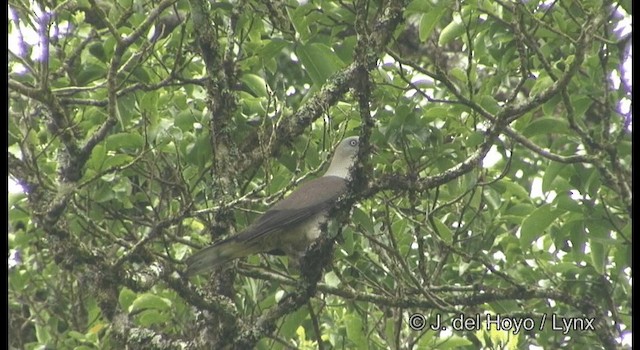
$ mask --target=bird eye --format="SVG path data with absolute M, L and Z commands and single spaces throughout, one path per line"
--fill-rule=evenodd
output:
M 356 146 L 358 143 L 358 141 L 356 140 L 351 140 L 350 143 L 351 146 Z

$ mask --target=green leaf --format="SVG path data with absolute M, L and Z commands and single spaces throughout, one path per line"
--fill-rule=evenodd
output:
M 467 76 L 464 70 L 458 67 L 453 67 L 455 68 L 451 69 L 450 74 L 452 77 L 463 83 L 467 81 Z
M 399 252 L 401 256 L 405 256 L 409 251 L 414 240 L 414 237 L 411 232 L 409 225 L 406 220 L 402 219 L 395 219 L 391 226 L 393 234 L 396 238 Z
M 93 149 L 90 157 L 87 163 L 87 167 L 97 172 L 103 169 L 103 165 L 107 156 L 107 151 L 104 145 L 98 143 Z
M 261 77 L 257 75 L 253 74 L 244 74 L 240 79 L 254 94 L 255 96 L 260 97 L 268 97 L 267 87 L 266 81 Z
M 511 313 L 515 311 L 521 311 L 521 307 L 518 303 L 513 300 L 500 300 L 502 301 L 488 303 L 488 304 L 491 308 L 492 311 L 497 314 L 506 314 Z
M 485 137 L 484 132 L 476 131 L 471 133 L 470 133 L 464 143 L 466 147 L 472 149 L 479 145 L 484 141 Z
M 133 313 L 141 310 L 150 309 L 165 311 L 170 309 L 172 306 L 171 300 L 152 294 L 148 293 L 144 293 L 136 298 L 131 304 L 129 308 L 129 313 Z
M 621 271 L 631 266 L 633 253 L 631 244 L 624 244 L 622 245 L 618 245 L 612 248 L 613 252 L 613 260 L 615 263 L 617 271 Z M 622 230 L 625 231 L 625 229 Z
M 441 239 L 443 239 L 446 243 L 451 244 L 453 240 L 453 234 L 451 230 L 443 223 L 436 217 L 433 217 L 433 221 L 435 226 L 435 228 Z
M 18 193 L 9 193 L 8 198 L 8 207 L 11 208 L 18 203 L 23 202 L 24 202 L 27 197 L 27 196 L 24 192 L 20 192 Z
M 575 253 L 575 257 L 574 261 L 579 262 L 583 261 L 582 255 L 585 251 L 586 243 L 586 233 L 584 229 L 584 223 L 581 219 L 580 221 L 574 221 L 568 222 L 560 228 L 562 236 L 569 236 L 573 248 L 572 248 Z
M 632 12 L 632 0 L 623 0 L 618 2 L 623 9 L 630 15 Z
M 282 52 L 283 49 L 290 44 L 286 41 L 281 39 L 273 38 L 275 39 L 268 40 L 266 45 L 262 46 L 260 50 L 257 54 L 264 60 L 269 60 L 273 58 L 277 55 Z
M 21 291 L 25 289 L 28 285 L 28 279 L 30 278 L 27 273 L 14 269 L 10 269 L 8 278 L 9 287 L 16 291 Z
M 188 146 L 187 147 L 187 155 L 186 159 L 192 164 L 200 167 L 204 167 L 206 163 L 212 159 L 212 149 L 210 137 L 208 133 L 204 133 L 199 135 L 194 143 Z
M 125 287 L 124 286 L 120 292 L 120 293 L 118 298 L 120 307 L 124 310 L 125 310 L 129 309 L 136 298 L 136 293 L 129 289 Z
M 241 101 L 243 114 L 247 116 L 263 116 L 266 114 L 266 110 L 264 104 L 266 102 L 266 98 L 262 97 L 255 97 L 248 93 L 243 91 L 242 90 L 239 94 Z
M 318 43 L 313 43 L 308 45 L 300 45 L 296 51 L 297 54 L 314 84 L 321 85 L 343 65 L 337 55 L 333 52 L 329 46 Z
M 589 245 L 591 253 L 589 254 L 591 255 L 592 265 L 596 271 L 600 274 L 604 274 L 605 270 L 606 252 L 603 244 L 593 240 L 589 240 Z
M 442 31 L 438 40 L 438 45 L 443 46 L 450 42 L 458 37 L 462 36 L 466 31 L 466 26 L 461 19 L 459 14 L 454 14 L 453 19 Z
M 112 36 L 108 36 L 105 40 L 100 42 L 100 43 L 103 47 L 106 57 L 108 58 L 112 57 L 115 51 L 115 47 L 117 43 L 116 39 Z
M 559 209 L 566 212 L 567 211 L 582 214 L 583 212 L 583 208 L 580 203 L 576 201 L 572 198 L 568 192 L 563 192 L 558 194 L 554 200 L 554 205 Z
M 574 263 L 568 262 L 559 262 L 561 263 L 554 264 L 550 264 L 548 267 L 550 272 L 557 273 L 578 272 L 581 268 Z
M 505 197 L 509 197 L 514 196 L 519 199 L 525 201 L 530 201 L 530 195 L 528 191 L 519 184 L 513 181 L 507 179 L 499 183 L 504 186 L 505 190 Z
M 449 337 L 444 340 L 440 340 L 442 341 L 438 344 L 438 349 L 459 349 L 466 346 L 470 346 L 474 344 L 469 340 L 465 338 L 456 335 L 452 335 L 454 336 Z
M 340 280 L 337 276 L 332 270 L 324 275 L 324 283 L 332 287 L 336 287 L 340 285 Z
M 47 325 L 40 324 L 42 323 L 40 322 L 36 322 L 35 325 L 36 337 L 39 343 L 44 344 L 48 344 L 51 339 L 51 335 L 48 329 Z
M 354 253 L 355 245 L 355 239 L 353 230 L 348 227 L 345 227 L 342 233 L 343 240 L 342 241 L 340 245 L 340 247 L 344 250 L 347 255 L 348 256 Z
M 143 83 L 148 84 L 152 83 L 151 75 L 149 73 L 147 69 L 137 66 L 139 67 L 134 68 L 132 72 L 132 75 L 137 78 L 138 81 Z
M 501 196 L 494 189 L 490 187 L 486 187 L 483 192 L 482 194 L 484 199 L 486 200 L 489 205 L 491 209 L 496 210 L 500 209 L 503 205 Z
M 556 162 L 550 161 L 548 166 L 547 166 L 543 176 L 542 186 L 541 186 L 543 193 L 547 193 L 553 189 L 552 184 L 555 179 L 561 172 L 561 171 L 567 167 L 567 164 Z
M 106 158 L 103 165 L 104 169 L 109 169 L 122 166 L 130 163 L 133 159 L 134 158 L 130 155 L 126 154 L 116 154 L 114 155 Z
M 412 0 L 406 7 L 405 11 L 406 11 L 405 15 L 408 15 L 418 13 L 428 13 L 431 9 L 432 8 L 430 2 L 426 0 Z
M 529 124 L 522 133 L 524 137 L 530 137 L 538 135 L 559 134 L 570 134 L 568 122 L 566 120 L 553 117 L 544 117 L 536 120 Z
M 72 338 L 81 341 L 85 341 L 86 339 L 86 338 L 85 334 L 72 330 L 68 332 L 67 335 Z
M 107 74 L 106 66 L 92 63 L 85 65 L 79 73 L 76 78 L 79 85 L 86 85 L 98 79 L 102 78 L 106 78 L 106 72 Z
M 344 316 L 343 321 L 346 327 L 346 331 L 348 339 L 355 344 L 357 349 L 368 349 L 368 346 L 364 332 L 362 319 L 358 315 L 352 314 L 348 314 Z
M 146 92 L 142 97 L 140 101 L 140 105 L 141 109 L 149 113 L 153 113 L 153 114 L 157 113 L 158 105 L 158 93 L 156 92 Z
M 114 199 L 114 193 L 111 188 L 112 187 L 104 185 L 95 190 L 94 191 L 93 196 L 93 200 L 98 203 L 102 203 L 107 202 L 113 199 Z
M 439 22 L 442 16 L 443 16 L 447 9 L 444 5 L 431 10 L 425 14 L 423 14 L 419 25 L 419 38 L 421 42 L 425 42 L 431 35 L 435 27 Z
M 597 196 L 602 184 L 602 179 L 599 171 L 592 170 L 594 171 L 590 171 L 590 175 L 588 179 L 586 181 L 584 186 L 585 188 L 585 192 L 589 194 L 592 198 Z
M 361 209 L 357 207 L 354 207 L 353 212 L 352 219 L 354 224 L 359 225 L 363 228 L 364 228 L 365 232 L 372 233 L 373 233 L 373 223 L 370 216 Z
M 104 47 L 102 42 L 98 43 L 95 43 L 89 46 L 89 51 L 93 56 L 97 58 L 102 62 L 106 63 L 108 60 L 107 56 L 105 52 Z
M 82 345 L 78 346 L 73 348 L 75 349 L 72 350 L 93 350 L 96 348 L 92 346 L 93 347 Z
M 417 344 L 416 349 L 435 349 L 436 345 L 440 345 L 440 340 L 437 336 L 438 333 L 434 332 L 425 332 L 420 336 Z
M 615 239 L 611 237 L 611 231 L 615 228 L 607 221 L 600 217 L 603 214 L 600 214 L 595 217 L 587 217 L 584 221 L 585 225 L 585 229 L 589 232 L 588 237 L 592 240 L 601 243 L 609 245 L 619 243 Z
M 181 129 L 183 131 L 189 131 L 193 130 L 194 123 L 197 122 L 196 118 L 192 111 L 188 110 L 182 110 L 178 114 L 174 116 L 174 125 Z
M 293 11 L 287 10 L 290 20 L 301 40 L 304 44 L 309 38 L 310 34 L 310 30 L 308 20 L 308 13 L 311 12 L 311 5 L 308 3 L 301 6 L 297 6 Z
M 153 309 L 149 309 L 151 310 L 146 310 L 140 313 L 137 318 L 139 324 L 144 327 L 148 327 L 157 324 L 162 324 L 170 320 L 170 314 L 166 313 Z
M 501 107 L 498 103 L 492 96 L 488 95 L 483 95 L 480 101 L 480 105 L 488 112 L 494 115 L 498 113 Z
M 530 94 L 530 96 L 536 96 L 538 95 L 553 85 L 554 81 L 548 76 L 544 76 L 538 77 L 536 81 L 531 89 Z
M 537 239 L 542 236 L 544 231 L 550 226 L 557 217 L 556 212 L 552 211 L 550 204 L 545 204 L 535 210 L 527 217 L 523 221 L 521 229 L 521 244 L 524 249 L 528 248 Z
M 141 149 L 144 144 L 144 140 L 143 136 L 135 133 L 116 133 L 118 134 L 113 134 L 107 137 L 105 141 L 106 151 L 124 149 Z
M 118 116 L 121 128 L 124 130 L 131 124 L 131 120 L 139 117 L 137 106 L 137 97 L 133 94 L 127 94 L 117 99 Z
M 426 108 L 425 109 L 423 113 L 424 119 L 423 121 L 428 122 L 434 121 L 437 120 L 445 120 L 449 113 L 449 108 L 445 107 L 435 106 L 430 106 Z
M 562 99 L 562 98 L 561 94 L 556 94 L 558 95 L 553 96 L 550 100 L 543 104 L 542 109 L 545 116 L 550 117 L 555 116 L 556 114 L 556 107 L 558 104 Z
M 307 308 L 302 308 L 298 310 L 288 315 L 287 315 L 280 328 L 280 333 L 282 337 L 288 338 L 293 337 L 296 333 L 296 331 L 301 324 L 309 317 L 309 313 Z

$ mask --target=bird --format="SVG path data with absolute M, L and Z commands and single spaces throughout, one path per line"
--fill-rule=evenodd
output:
M 235 259 L 261 253 L 283 253 L 295 259 L 301 258 L 308 246 L 320 236 L 320 226 L 328 221 L 328 212 L 340 196 L 346 192 L 348 182 L 350 178 L 350 169 L 355 165 L 360 142 L 357 136 L 344 138 L 337 146 L 329 166 L 323 176 L 303 183 L 285 198 L 277 202 L 243 231 L 226 239 L 221 240 L 197 252 L 186 260 L 187 268 L 186 272 L 190 276 L 198 275 L 207 272 L 215 267 Z

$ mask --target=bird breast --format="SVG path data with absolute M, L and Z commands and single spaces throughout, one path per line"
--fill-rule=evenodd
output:
M 314 216 L 298 226 L 283 233 L 280 239 L 279 245 L 284 252 L 290 257 L 299 258 L 303 255 L 309 245 L 319 237 L 321 233 L 320 225 L 327 221 L 327 212 L 325 211 Z

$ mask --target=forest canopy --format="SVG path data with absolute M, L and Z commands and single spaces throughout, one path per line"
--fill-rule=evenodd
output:
M 19 187 L 8 195 L 9 343 L 11 349 L 455 349 L 616 348 L 630 345 L 631 327 L 631 61 L 630 0 L 520 1 L 360 0 L 349 1 L 61 0 L 9 0 L 9 84 L 8 153 L 9 181 Z M 347 192 L 330 211 L 331 221 L 300 261 L 269 254 L 253 255 L 219 266 L 211 273 L 189 278 L 184 260 L 205 246 L 242 231 L 258 216 L 305 181 L 321 176 L 338 142 L 346 136 L 360 136 L 360 148 Z

